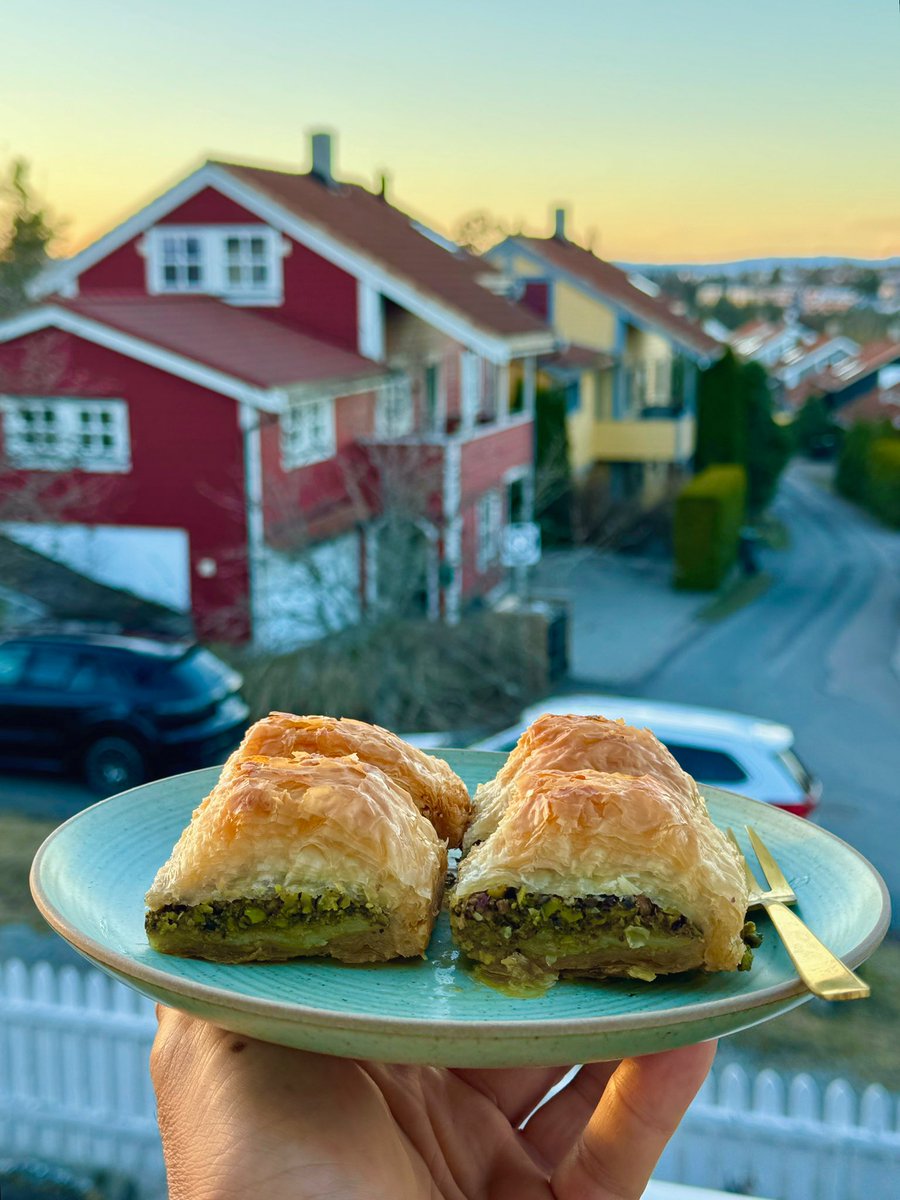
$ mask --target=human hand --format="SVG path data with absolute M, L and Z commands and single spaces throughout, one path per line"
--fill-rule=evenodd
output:
M 716 1050 L 713 1042 L 630 1060 L 584 1066 L 568 1085 L 519 1128 L 545 1093 L 565 1075 L 566 1069 L 467 1070 L 385 1064 L 325 1056 L 259 1042 L 159 1006 L 159 1029 L 150 1060 L 172 1200 L 397 1200 L 639 1200 L 664 1147 L 705 1078 Z

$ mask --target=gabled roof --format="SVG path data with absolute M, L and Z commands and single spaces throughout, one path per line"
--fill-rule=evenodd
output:
M 93 294 L 59 302 L 67 309 L 143 339 L 255 385 L 268 388 L 338 380 L 352 381 L 386 374 L 385 367 L 345 349 L 255 314 L 252 310 L 230 306 L 212 298 L 196 296 L 156 297 Z
M 339 183 L 325 184 L 315 176 L 211 160 L 69 260 L 51 265 L 31 290 L 36 298 L 76 288 L 79 274 L 155 224 L 206 187 L 219 191 L 276 229 L 303 244 L 443 332 L 500 361 L 519 354 L 544 352 L 553 346 L 553 333 L 532 313 L 484 287 L 478 280 L 487 272 L 484 261 L 463 251 L 453 252 L 425 232 L 417 221 L 361 186 Z
M 373 388 L 386 373 L 385 366 L 242 309 L 205 297 L 152 297 L 117 294 L 93 294 L 87 298 L 61 299 L 28 311 L 0 324 L 0 344 L 50 327 L 64 331 L 267 411 L 278 412 L 284 407 L 284 390 L 320 392 L 323 388 L 338 391 Z
M 543 259 L 553 267 L 579 280 L 605 299 L 609 300 L 645 324 L 658 328 L 683 348 L 704 359 L 713 360 L 721 356 L 723 347 L 697 324 L 671 310 L 663 299 L 650 295 L 632 282 L 626 272 L 599 258 L 589 251 L 568 240 L 556 237 L 544 238 L 515 236 L 509 241 Z
M 328 230 L 343 242 L 384 266 L 395 275 L 468 317 L 475 325 L 501 337 L 546 333 L 546 325 L 533 313 L 488 290 L 479 280 L 487 272 L 484 261 L 461 249 L 450 253 L 443 244 L 421 232 L 413 218 L 361 186 L 343 183 L 327 186 L 312 174 L 297 174 L 222 162 L 214 165 L 280 203 L 291 212 Z

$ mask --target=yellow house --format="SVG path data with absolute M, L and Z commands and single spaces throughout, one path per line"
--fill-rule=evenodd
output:
M 489 251 L 486 257 L 507 279 L 510 290 L 551 325 L 562 349 L 539 361 L 543 381 L 566 389 L 570 462 L 583 490 L 611 503 L 634 499 L 647 504 L 666 491 L 671 481 L 687 469 L 694 451 L 697 371 L 719 357 L 723 348 L 697 325 L 672 311 L 649 280 L 625 272 L 565 238 L 565 210 L 557 210 L 555 234 L 550 239 L 513 235 Z

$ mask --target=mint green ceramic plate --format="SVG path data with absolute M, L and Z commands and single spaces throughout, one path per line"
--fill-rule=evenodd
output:
M 277 1043 L 339 1055 L 453 1066 L 557 1065 L 642 1054 L 732 1033 L 790 1010 L 809 998 L 765 915 L 758 918 L 766 937 L 749 973 L 691 974 L 654 981 L 563 981 L 541 998 L 512 999 L 477 982 L 452 946 L 445 914 L 440 920 L 426 960 L 349 967 L 324 959 L 278 964 L 221 965 L 161 955 L 150 949 L 143 932 L 143 894 L 197 805 L 219 775 L 215 767 L 161 780 L 105 800 L 70 819 L 47 839 L 34 861 L 31 886 L 38 906 L 51 925 L 87 958 L 148 996 L 237 1032 Z M 888 924 L 888 895 L 877 872 L 853 849 L 814 825 L 766 805 L 717 790 L 705 789 L 713 820 L 742 834 L 746 823 L 754 824 L 781 864 L 799 896 L 798 914 L 852 968 L 864 961 L 881 942 Z M 471 788 L 494 775 L 504 756 L 463 750 L 440 752 Z

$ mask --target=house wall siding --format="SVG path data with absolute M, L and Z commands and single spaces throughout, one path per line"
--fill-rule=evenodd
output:
M 190 543 L 192 612 L 200 636 L 243 638 L 248 633 L 246 530 L 242 436 L 238 425 L 237 406 L 232 400 L 66 333 L 38 333 L 0 346 L 0 370 L 5 394 L 123 398 L 128 403 L 132 469 L 125 473 L 16 471 L 4 473 L 9 487 L 26 481 L 44 497 L 53 520 L 61 522 L 185 529 Z M 199 559 L 212 559 L 217 571 L 211 578 L 202 578 L 195 569 Z
M 610 351 L 615 348 L 616 328 L 616 316 L 614 310 L 599 302 L 591 299 L 575 288 L 558 280 L 554 283 L 553 318 L 555 331 L 567 341 L 601 350 Z
M 365 516 L 365 499 L 368 493 L 368 469 L 358 441 L 373 435 L 375 395 L 366 393 L 335 399 L 336 454 L 332 459 L 285 471 L 282 465 L 280 425 L 278 418 L 269 416 L 262 419 L 260 440 L 262 464 L 265 525 L 267 536 L 274 544 L 297 549 L 307 541 L 323 536 L 336 536 L 350 528 Z
M 461 513 L 463 520 L 462 543 L 462 591 L 465 598 L 488 592 L 502 580 L 504 571 L 497 565 L 484 572 L 477 571 L 477 501 L 486 491 L 498 489 L 504 498 L 504 524 L 508 518 L 503 478 L 505 473 L 518 467 L 531 467 L 533 460 L 533 422 L 525 421 L 463 443 L 461 457 Z
M 354 277 L 292 240 L 289 254 L 283 259 L 284 281 L 284 299 L 280 308 L 256 310 L 262 315 L 273 315 L 309 333 L 323 337 L 353 351 L 357 350 L 358 333 L 357 282 Z

